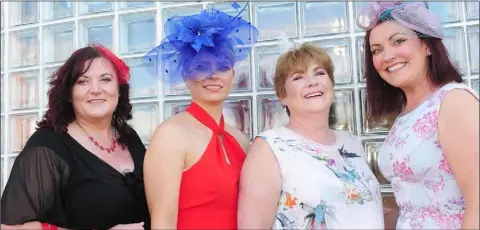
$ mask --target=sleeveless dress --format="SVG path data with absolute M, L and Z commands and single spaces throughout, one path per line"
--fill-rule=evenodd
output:
M 367 164 L 362 144 L 357 138 L 347 132 L 335 131 L 336 143 L 329 146 L 323 145 L 306 138 L 285 127 L 270 130 L 258 135 L 268 143 L 277 159 L 280 167 L 282 180 L 281 193 L 273 229 L 384 229 L 382 198 L 379 183 Z
M 460 229 L 464 214 L 465 202 L 447 161 L 440 146 L 438 136 L 438 116 L 442 99 L 450 91 L 456 89 L 465 89 L 478 99 L 478 95 L 473 90 L 462 84 L 456 83 L 450 83 L 440 88 L 428 99 L 411 112 L 397 118 L 387 137 L 379 150 L 378 162 L 381 173 L 391 182 L 397 204 L 399 208 L 399 215 L 397 223 L 397 229 Z
M 179 229 L 237 229 L 237 206 L 240 171 L 246 156 L 242 148 L 233 136 L 224 130 L 224 120 L 222 115 L 219 126 L 215 121 L 205 110 L 195 103 L 193 101 L 186 111 L 213 132 L 212 137 L 205 151 L 198 162 L 184 172 L 181 181 L 179 197 L 179 205 L 177 227 Z M 229 158 L 230 164 L 226 161 L 223 149 L 224 149 Z M 223 147 L 221 141 L 223 137 Z

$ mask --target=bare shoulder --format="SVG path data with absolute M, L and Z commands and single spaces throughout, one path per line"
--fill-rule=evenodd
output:
M 248 136 L 236 128 L 227 124 L 225 124 L 225 128 L 228 133 L 235 137 L 235 138 L 239 143 L 243 149 L 245 153 L 247 153 L 249 149 L 250 145 L 250 140 Z
M 475 96 L 474 92 L 470 92 L 469 90 L 463 89 L 454 89 L 449 92 L 443 97 L 441 105 L 451 107 L 449 106 L 459 107 L 467 105 L 474 105 L 479 103 L 477 96 Z
M 191 123 L 189 117 L 186 113 L 180 113 L 170 117 L 157 126 L 153 134 L 152 139 L 150 144 L 160 143 L 165 144 L 177 144 L 181 141 L 185 141 L 188 137 L 189 134 L 188 129 Z M 180 146 L 186 146 L 184 145 L 177 145 Z

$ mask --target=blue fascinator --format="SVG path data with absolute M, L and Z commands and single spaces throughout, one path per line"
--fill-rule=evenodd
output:
M 160 45 L 154 48 L 143 57 L 143 61 L 150 63 L 154 62 L 156 76 L 171 84 L 181 83 L 186 80 L 192 80 L 199 81 L 210 77 L 216 72 L 226 71 L 233 68 L 234 64 L 245 59 L 249 55 L 252 48 L 258 37 L 258 30 L 248 22 L 242 19 L 241 14 L 248 5 L 248 3 L 240 11 L 240 7 L 236 2 L 231 5 L 240 12 L 234 17 L 214 8 L 202 10 L 199 14 L 184 16 L 175 16 L 168 19 L 164 26 L 164 32 L 166 36 L 163 40 Z

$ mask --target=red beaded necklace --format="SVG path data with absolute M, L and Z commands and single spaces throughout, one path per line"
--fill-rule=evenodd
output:
M 92 136 L 88 134 L 84 128 L 76 121 L 77 124 L 83 131 L 88 137 L 89 140 L 97 147 L 102 151 L 105 151 L 110 154 L 114 152 L 117 146 L 116 133 L 113 129 L 112 132 L 112 143 L 109 148 L 108 146 L 107 148 L 102 145 L 99 144 Z

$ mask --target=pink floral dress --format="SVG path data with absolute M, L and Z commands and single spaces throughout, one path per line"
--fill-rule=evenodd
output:
M 455 89 L 465 89 L 478 99 L 478 94 L 463 84 L 455 83 L 450 83 L 437 90 L 431 97 L 409 113 L 397 118 L 386 139 L 379 150 L 378 163 L 382 174 L 391 182 L 399 210 L 399 215 L 397 223 L 397 229 L 460 229 L 464 214 L 465 202 L 447 161 L 440 146 L 438 136 L 438 118 L 441 101 L 448 92 Z

